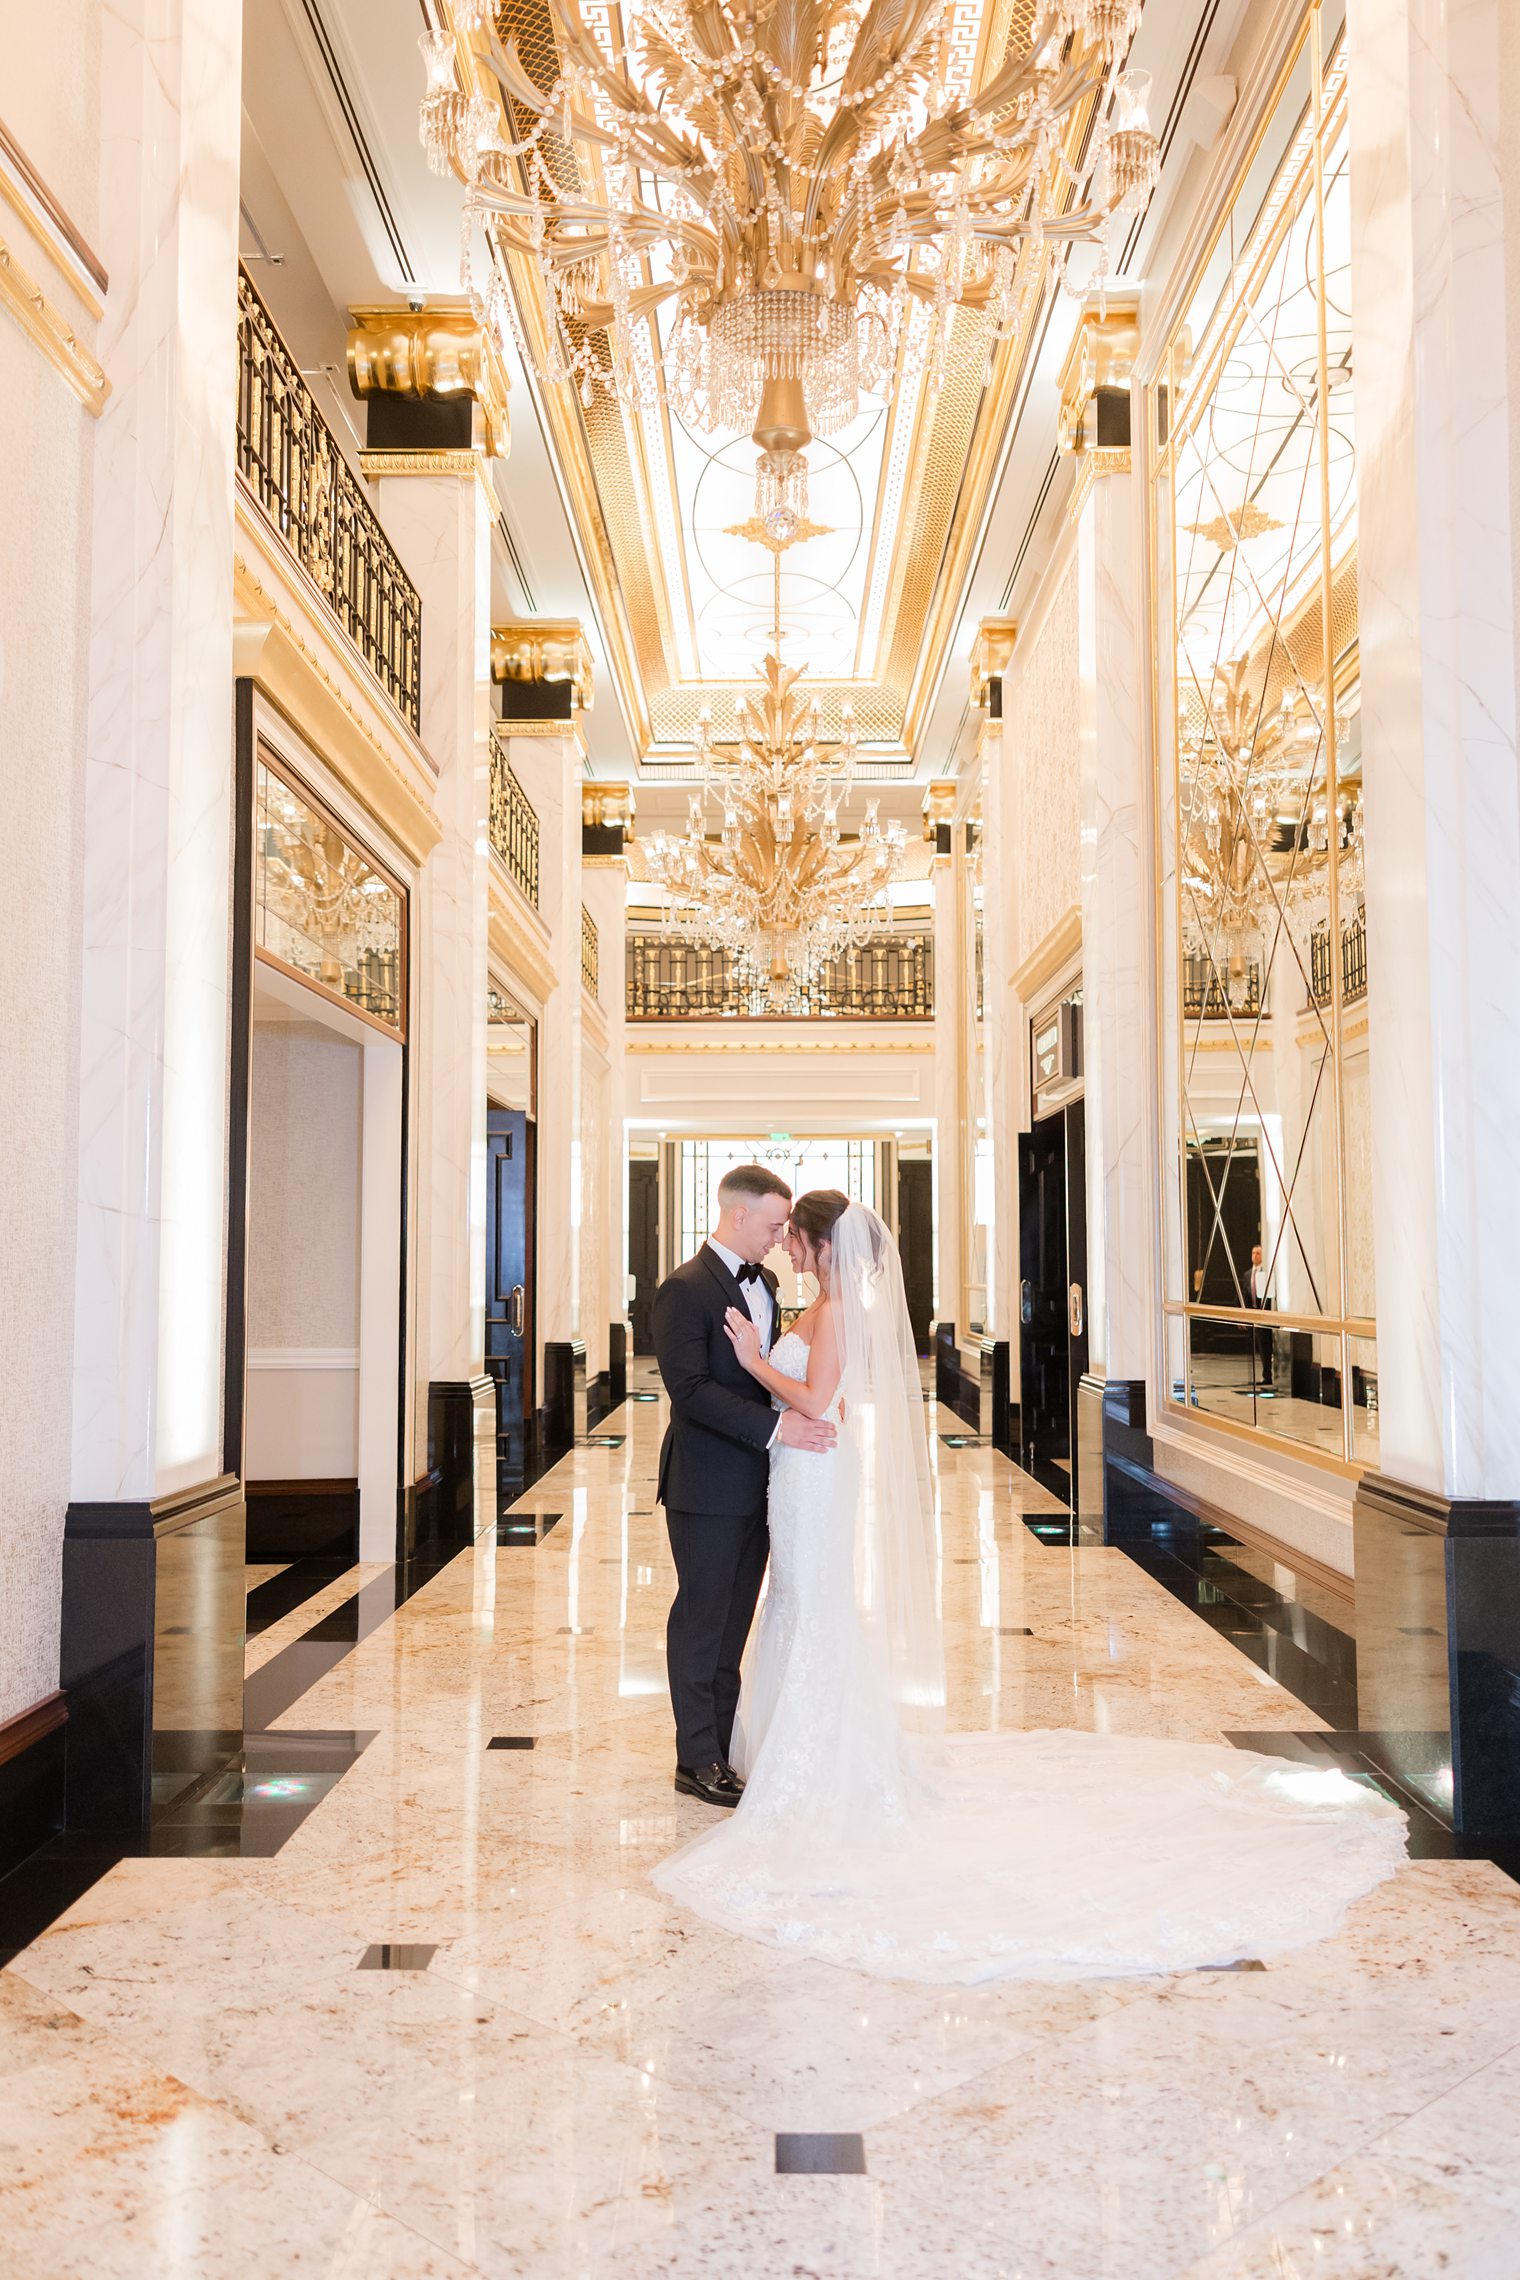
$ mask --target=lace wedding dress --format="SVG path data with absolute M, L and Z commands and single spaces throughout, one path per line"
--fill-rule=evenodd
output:
M 903 1625 L 873 1619 L 893 1590 L 890 1547 L 871 1536 L 871 1486 L 889 1506 L 901 1492 L 900 1469 L 862 1461 L 853 1433 L 871 1439 L 871 1400 L 886 1394 L 886 1370 L 864 1385 L 846 1360 L 841 1446 L 826 1457 L 777 1447 L 770 1476 L 771 1574 L 745 1681 L 733 1756 L 748 1785 L 739 1808 L 652 1872 L 657 1886 L 715 1924 L 762 1941 L 889 1978 L 968 1984 L 1005 1978 L 1053 1980 L 1163 1972 L 1273 1956 L 1333 1933 L 1351 1901 L 1394 1872 L 1404 1856 L 1404 1816 L 1382 1798 L 1338 1774 L 1219 1746 L 1055 1730 L 945 1739 L 936 1735 L 922 1674 L 904 1685 Z M 769 1357 L 781 1375 L 806 1379 L 808 1347 L 788 1332 Z M 916 1432 L 924 1432 L 915 1370 Z

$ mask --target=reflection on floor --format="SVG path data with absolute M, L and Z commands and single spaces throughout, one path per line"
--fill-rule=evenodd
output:
M 1266 1969 L 1072 1987 L 946 1992 L 889 1985 L 733 1941 L 667 1907 L 646 1884 L 650 1862 L 705 1822 L 707 1808 L 673 1796 L 661 1640 L 671 1578 L 652 1492 L 660 1410 L 630 1403 L 610 1422 L 622 1445 L 579 1448 L 523 1499 L 517 1536 L 495 1529 L 372 1623 L 389 1571 L 329 1578 L 252 1677 L 267 1686 L 305 1639 L 321 1672 L 272 1714 L 262 1743 L 278 1751 L 297 1733 L 374 1736 L 271 1856 L 122 1860 L 0 1976 L 7 2280 L 316 2273 L 333 2280 L 620 2275 L 911 2280 L 1512 2280 L 1520 2205 L 1520 1893 L 1490 1862 L 1421 1859 L 1356 1909 L 1342 1936 Z M 1334 1673 L 1311 1684 L 1315 1633 L 1286 1624 L 1243 1554 L 1183 1586 L 1116 1550 L 1073 1548 L 1034 1531 L 1063 1528 L 1057 1503 L 987 1447 L 950 1448 L 935 1434 L 953 1722 L 962 1728 L 1058 1724 L 1203 1738 L 1232 1733 L 1292 1752 L 1334 1747 Z M 1266 1632 L 1294 1649 L 1310 1702 L 1256 1648 Z

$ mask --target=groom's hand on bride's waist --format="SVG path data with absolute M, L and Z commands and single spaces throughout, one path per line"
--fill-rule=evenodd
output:
M 820 1453 L 834 1449 L 838 1431 L 832 1422 L 822 1419 L 810 1419 L 799 1411 L 787 1410 L 784 1414 L 776 1437 L 780 1445 Z

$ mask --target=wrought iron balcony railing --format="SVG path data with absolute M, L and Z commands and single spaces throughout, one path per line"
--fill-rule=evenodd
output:
M 420 729 L 420 600 L 289 352 L 246 273 L 239 269 L 237 460 L 239 469 L 289 548 L 312 576 L 334 614 L 413 730 Z
M 581 919 L 581 968 L 583 983 L 594 998 L 599 995 L 599 935 L 597 926 L 583 905 Z
M 1368 984 L 1366 918 L 1362 907 L 1354 918 L 1341 926 L 1341 1000 L 1344 1005 L 1366 996 Z M 1310 938 L 1310 1002 L 1320 1007 L 1330 1003 L 1332 992 L 1330 933 L 1328 921 L 1324 921 L 1314 928 Z
M 627 944 L 626 1011 L 631 1020 L 776 1017 L 762 990 L 755 988 L 730 955 L 667 933 L 630 933 Z M 934 1012 L 932 935 L 927 933 L 884 935 L 834 960 L 816 985 L 799 984 L 779 1017 L 816 1016 L 867 1020 L 929 1020 Z
M 540 881 L 540 821 L 512 767 L 504 744 L 493 729 L 490 754 L 489 819 L 490 841 L 519 890 L 536 909 L 539 905 Z

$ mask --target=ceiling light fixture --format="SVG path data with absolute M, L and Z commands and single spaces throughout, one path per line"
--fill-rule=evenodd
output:
M 1149 81 L 1120 67 L 1139 22 L 1142 0 L 1053 0 L 1022 49 L 973 93 L 952 83 L 949 0 L 645 0 L 633 13 L 628 54 L 609 55 L 571 0 L 549 0 L 558 44 L 557 77 L 540 89 L 488 0 L 453 0 L 453 20 L 501 97 L 461 92 L 451 34 L 427 31 L 421 132 L 430 165 L 464 184 L 464 282 L 490 321 L 512 327 L 540 379 L 576 385 L 588 407 L 604 389 L 639 407 L 665 400 L 697 431 L 751 431 L 776 486 L 812 437 L 838 431 L 856 416 L 860 398 L 910 368 L 943 374 L 957 316 L 956 353 L 983 357 L 1018 329 L 1025 300 L 1018 255 L 1027 246 L 1048 254 L 1062 275 L 1074 242 L 1097 247 L 1097 281 L 1107 275 L 1110 216 L 1142 209 L 1158 177 L 1158 151 L 1144 111 Z M 468 249 L 479 224 L 499 249 L 535 262 L 550 313 L 547 353 L 534 355 L 498 265 L 476 293 Z M 1097 125 L 1080 165 L 1067 156 L 1073 118 L 1091 99 Z

